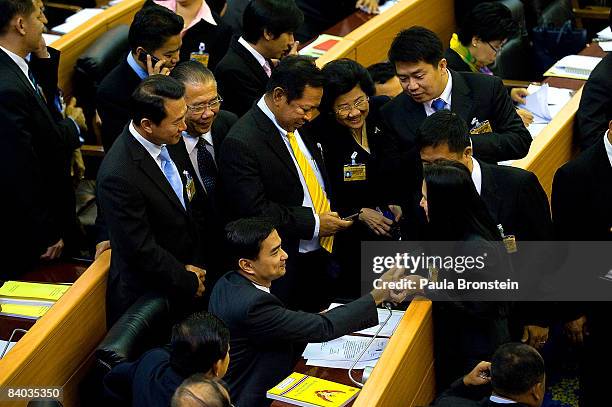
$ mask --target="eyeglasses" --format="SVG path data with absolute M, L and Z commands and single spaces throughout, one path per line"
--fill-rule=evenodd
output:
M 487 41 L 488 42 L 486 42 L 489 46 L 494 52 L 496 56 L 501 51 L 504 44 L 501 44 L 498 48 L 494 47 L 491 43 Z
M 369 97 L 365 97 L 359 99 L 352 104 L 348 104 L 338 107 L 335 111 L 336 115 L 340 118 L 345 118 L 355 109 L 359 109 L 357 110 L 363 111 L 367 110 L 369 106 Z
M 213 111 L 219 108 L 221 103 L 223 100 L 221 96 L 217 95 L 216 97 L 207 103 L 203 103 L 193 106 L 189 106 L 188 104 L 187 108 L 191 113 L 196 114 L 200 114 L 204 113 L 207 109 L 213 110 Z

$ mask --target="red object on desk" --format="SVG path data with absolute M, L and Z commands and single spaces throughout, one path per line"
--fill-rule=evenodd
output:
M 331 39 L 328 40 L 324 42 L 313 47 L 314 48 L 318 50 L 325 51 L 327 51 L 337 43 L 339 42 L 339 40 Z

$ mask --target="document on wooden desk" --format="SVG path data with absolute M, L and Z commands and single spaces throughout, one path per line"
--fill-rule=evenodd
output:
M 17 342 L 15 341 L 10 342 L 2 340 L 0 340 L 0 354 L 1 356 L 4 351 L 6 347 L 6 352 L 3 354 L 5 355 L 14 347 Z M 8 349 L 7 347 L 8 344 Z
M 392 336 L 404 315 L 404 311 L 394 310 L 393 309 L 391 318 L 389 320 L 377 336 L 380 337 L 387 337 L 387 338 Z M 379 324 L 378 325 L 355 332 L 358 334 L 370 336 L 374 336 L 374 335 L 379 328 L 381 323 L 386 320 L 389 314 L 388 310 L 381 308 L 377 308 Z M 338 303 L 331 303 L 328 309 L 332 309 L 342 305 Z
M 330 362 L 354 362 L 358 356 L 373 338 L 367 337 L 350 335 L 346 335 L 328 342 L 318 343 L 311 343 L 307 345 L 302 355 L 304 359 L 323 360 Z M 362 361 L 370 361 L 377 360 L 381 355 L 389 340 L 388 338 L 377 338 L 367 349 L 365 353 L 361 358 Z

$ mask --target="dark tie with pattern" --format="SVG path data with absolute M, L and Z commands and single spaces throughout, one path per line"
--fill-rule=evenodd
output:
M 207 193 L 211 194 L 214 190 L 216 182 L 217 172 L 217 168 L 211 153 L 210 153 L 206 147 L 207 143 L 203 137 L 200 137 L 197 144 L 197 161 L 199 173 Z

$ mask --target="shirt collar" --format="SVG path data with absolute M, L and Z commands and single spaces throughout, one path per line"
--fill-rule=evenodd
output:
M 148 77 L 148 75 L 147 71 L 140 66 L 134 58 L 132 52 L 129 52 L 127 58 L 127 62 L 128 64 L 137 75 L 142 80 Z
M 450 109 L 451 103 L 452 81 L 452 76 L 450 70 L 447 69 L 448 77 L 447 83 L 441 95 L 440 96 L 429 101 L 424 103 L 427 107 L 431 108 L 433 101 L 439 98 L 443 100 L 447 105 Z
M 182 134 L 186 147 L 187 153 L 190 155 L 196 147 L 200 137 L 204 139 L 209 145 L 213 146 L 213 143 L 211 131 L 208 132 L 198 137 L 194 137 L 190 135 L 185 131 L 184 130 Z
M 517 402 L 509 399 L 494 395 L 491 395 L 490 397 L 490 401 L 500 404 L 518 404 Z
M 265 101 L 265 96 L 262 96 L 260 100 L 258 101 L 257 105 L 262 111 L 273 123 L 280 132 L 283 137 L 287 137 L 287 130 L 283 129 L 278 123 L 273 113 L 267 105 Z M 294 133 L 297 133 L 297 130 L 295 130 Z
M 238 40 L 238 42 L 242 45 L 255 57 L 259 64 L 263 67 L 266 63 L 267 62 L 264 56 L 263 56 L 256 50 L 245 40 L 241 36 Z
M 149 141 L 142 136 L 138 132 L 135 128 L 133 121 L 131 121 L 129 125 L 129 130 L 132 135 L 140 142 L 147 151 L 154 159 L 158 159 L 161 152 L 163 146 L 157 145 Z
M 608 136 L 609 134 L 609 130 L 607 130 L 604 136 L 604 144 L 607 155 L 610 162 L 611 167 L 612 165 L 612 142 L 611 144 Z
M 182 36 L 190 28 L 196 24 L 202 19 L 211 24 L 216 26 L 217 22 L 215 21 L 210 8 L 205 0 L 202 0 L 202 4 L 195 17 L 191 22 L 188 27 L 185 27 L 182 31 Z M 177 0 L 155 0 L 154 2 L 159 5 L 164 7 L 176 13 L 177 5 Z
M 28 73 L 29 67 L 25 59 L 16 54 L 9 50 L 1 46 L 0 45 L 0 49 L 6 53 L 18 66 L 23 73 L 24 73 L 25 77 L 29 79 Z
M 258 289 L 267 293 L 270 293 L 270 288 L 257 284 L 253 282 L 251 283 Z
M 472 172 L 471 174 L 473 182 L 477 191 L 479 195 L 481 195 L 482 185 L 482 174 L 480 165 L 478 161 L 472 157 L 471 156 L 472 164 Z

